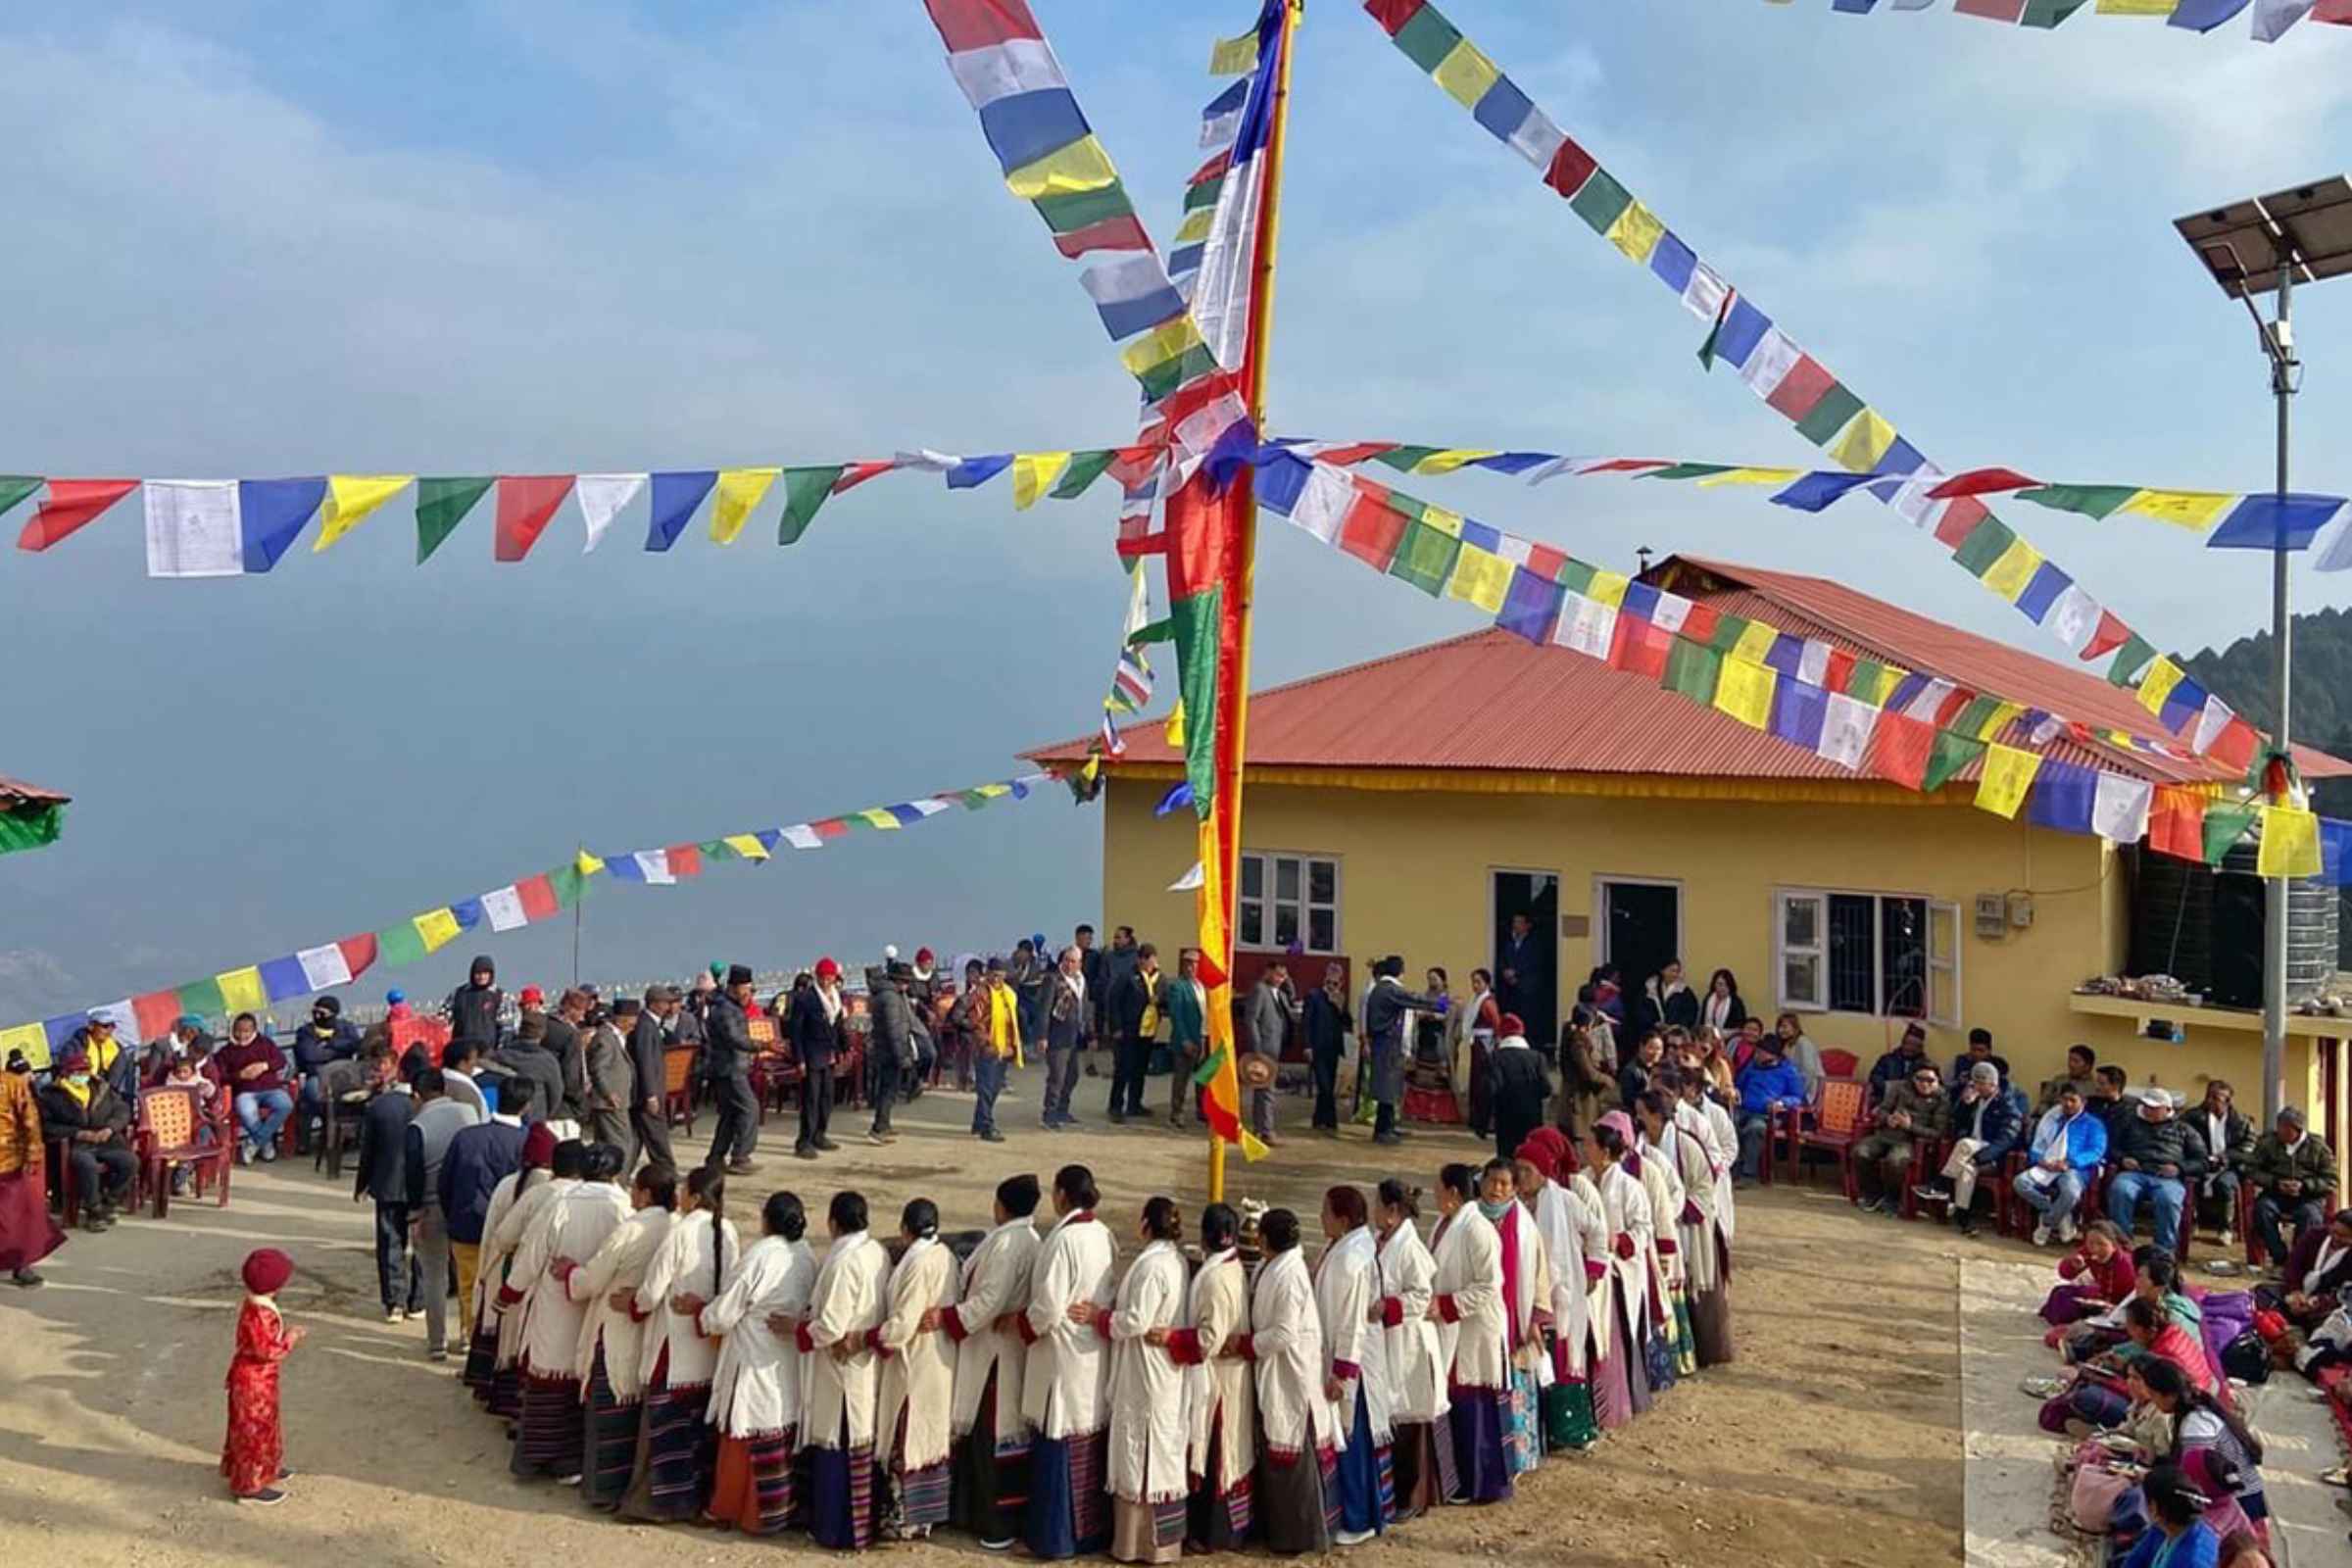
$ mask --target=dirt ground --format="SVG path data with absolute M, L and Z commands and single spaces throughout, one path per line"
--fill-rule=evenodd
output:
M 0 1510 L 12 1568 L 360 1563 L 385 1568 L 578 1561 L 618 1547 L 633 1564 L 689 1564 L 774 1553 L 816 1559 L 805 1536 L 759 1543 L 683 1527 L 623 1526 L 584 1510 L 570 1491 L 513 1480 L 499 1425 L 476 1409 L 446 1366 L 424 1361 L 421 1323 L 384 1324 L 375 1291 L 369 1209 L 302 1160 L 239 1170 L 232 1204 L 177 1203 L 167 1221 L 128 1218 L 104 1236 L 78 1236 L 46 1263 L 44 1290 L 0 1293 Z M 1401 1568 L 1539 1551 L 1548 1565 L 1742 1564 L 1942 1568 L 1962 1562 L 1964 1493 L 1955 1257 L 1944 1231 L 1860 1217 L 1828 1188 L 1780 1187 L 1741 1195 L 1734 1296 L 1740 1361 L 1677 1388 L 1647 1419 L 1523 1481 L 1515 1501 L 1489 1509 L 1446 1508 L 1357 1553 Z M 1203 1144 L 1158 1127 L 1112 1130 L 1097 1116 L 1104 1085 L 1081 1084 L 1079 1132 L 1039 1131 L 1033 1070 L 1000 1108 L 1006 1144 L 972 1141 L 967 1098 L 936 1093 L 900 1111 L 901 1142 L 875 1149 L 857 1137 L 815 1164 L 791 1159 L 786 1128 L 769 1123 L 757 1175 L 731 1183 L 729 1211 L 750 1232 L 765 1193 L 791 1186 L 817 1211 L 830 1192 L 853 1184 L 872 1200 L 878 1227 L 907 1197 L 934 1197 L 951 1228 L 988 1223 L 988 1194 L 1004 1175 L 1078 1160 L 1092 1164 L 1122 1234 L 1145 1198 L 1163 1191 L 1196 1207 L 1204 1190 Z M 274 1511 L 232 1506 L 217 1474 L 225 1368 L 243 1252 L 266 1243 L 291 1251 L 299 1271 L 280 1300 L 312 1336 L 286 1366 L 284 1393 L 292 1500 Z M 1233 1168 L 1231 1192 L 1313 1211 L 1322 1187 L 1341 1180 L 1369 1185 L 1397 1165 L 1353 1128 L 1340 1143 L 1292 1133 L 1263 1164 Z M 1397 1152 L 1426 1187 L 1442 1162 L 1477 1154 L 1467 1134 L 1429 1131 Z M 986 1560 L 969 1540 L 951 1533 L 928 1544 L 880 1549 L 918 1568 Z M 1284 1123 L 1305 1121 L 1304 1102 L 1285 1098 Z

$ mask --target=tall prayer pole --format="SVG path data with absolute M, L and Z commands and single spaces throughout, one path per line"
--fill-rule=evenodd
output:
M 1230 702 L 1230 762 L 1223 768 L 1218 806 L 1225 819 L 1218 844 L 1222 874 L 1219 888 L 1229 948 L 1233 931 L 1241 837 L 1257 514 L 1253 496 L 1252 469 L 1246 469 L 1233 481 L 1233 505 L 1238 514 L 1233 636 L 1237 653 L 1226 702 Z M 1249 413 L 1258 430 L 1265 429 L 1265 400 L 1292 67 L 1292 45 L 1305 0 L 1286 0 L 1277 41 L 1278 58 L 1252 272 L 1251 314 L 1243 369 Z M 1209 1142 L 1208 1199 L 1223 1202 L 1227 1143 L 1212 1130 Z M 1210 1004 L 1231 1010 L 1231 979 Z M 1247 1101 L 1242 1107 L 1247 1126 Z

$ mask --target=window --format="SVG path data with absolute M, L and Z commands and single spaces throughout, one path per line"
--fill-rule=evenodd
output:
M 1242 948 L 1287 951 L 1295 942 L 1309 954 L 1331 954 L 1339 952 L 1338 891 L 1339 873 L 1336 858 L 1285 853 L 1245 851 L 1240 858 L 1240 880 L 1236 904 L 1236 941 Z
M 1961 1012 L 1957 906 L 1910 896 L 1783 889 L 1775 895 L 1776 968 L 1780 984 L 1780 1005 L 1786 1008 L 1926 1019 L 1943 1026 L 1956 1026 Z

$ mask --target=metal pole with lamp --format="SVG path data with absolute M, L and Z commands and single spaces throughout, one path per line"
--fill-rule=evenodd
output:
M 2352 182 L 2338 176 L 2175 220 L 2176 227 L 2225 293 L 2245 303 L 2271 368 L 2276 415 L 2276 510 L 2269 547 L 2273 557 L 2273 680 L 2276 716 L 2270 755 L 2283 760 L 2290 749 L 2292 648 L 2288 558 L 2303 543 L 2289 538 L 2290 411 L 2302 368 L 2292 337 L 2293 287 L 2352 270 Z M 2272 1125 L 2286 1102 L 2285 1050 L 2289 878 L 2276 876 L 2267 881 L 2263 956 L 2263 1101 L 2265 1125 Z M 2291 769 L 2265 770 L 2277 806 L 2290 787 Z M 2276 290 L 2275 317 L 2266 322 L 2251 296 Z

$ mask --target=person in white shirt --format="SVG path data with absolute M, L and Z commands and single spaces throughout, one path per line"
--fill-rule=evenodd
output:
M 719 1436 L 713 1491 L 704 1518 L 754 1536 L 779 1534 L 797 1517 L 798 1447 L 806 1374 L 797 1337 L 799 1322 L 807 1316 L 819 1266 L 807 1241 L 803 1200 L 789 1191 L 771 1194 L 762 1206 L 762 1237 L 746 1250 L 719 1296 L 699 1307 L 696 1326 L 720 1342 L 707 1419 Z M 779 1316 L 795 1325 L 790 1333 L 775 1332 Z
M 1378 1263 L 1384 1292 L 1379 1306 L 1392 1396 L 1392 1464 L 1395 1524 L 1436 1509 L 1455 1489 L 1450 1433 L 1442 1438 L 1439 1428 L 1448 1420 L 1447 1374 L 1437 1324 L 1429 1317 L 1436 1264 L 1415 1227 L 1418 1193 L 1396 1177 L 1384 1178 L 1377 1193 Z
M 498 1296 L 499 1310 L 520 1319 L 521 1410 L 511 1469 L 520 1477 L 555 1477 L 571 1486 L 583 1480 L 585 1428 L 581 1415 L 576 1352 L 585 1311 L 570 1296 L 561 1260 L 590 1257 L 630 1212 L 629 1199 L 617 1184 L 624 1157 L 615 1145 L 558 1146 L 557 1173 L 576 1168 L 578 1179 L 570 1191 L 550 1200 L 525 1229 Z M 576 1159 L 567 1160 L 565 1151 L 577 1148 Z
M 1603 1116 L 1587 1137 L 1586 1152 L 1608 1237 L 1607 1349 L 1600 1379 L 1595 1384 L 1595 1416 L 1603 1430 L 1613 1430 L 1651 1410 L 1654 1400 L 1649 1374 L 1655 1321 L 1651 1253 L 1653 1223 L 1647 1193 L 1641 1179 L 1624 1167 L 1633 1146 L 1629 1119 L 1619 1110 Z M 1623 1385 L 1623 1404 L 1615 1400 L 1619 1372 Z
M 654 1522 L 690 1521 L 707 1506 L 714 1477 L 716 1444 L 706 1418 L 717 1360 L 717 1347 L 703 1333 L 699 1308 L 723 1293 L 729 1265 L 739 1263 L 742 1250 L 734 1223 L 723 1218 L 724 1179 L 719 1168 L 704 1165 L 689 1174 L 678 1213 L 630 1302 L 629 1311 L 645 1326 L 638 1370 L 645 1391 L 640 1443 L 630 1482 L 617 1509 L 621 1518 Z
M 1173 1563 L 1183 1556 L 1189 1489 L 1188 1441 L 1183 1369 L 1167 1351 L 1167 1335 L 1184 1322 L 1188 1284 L 1185 1258 L 1178 1248 L 1182 1232 L 1181 1214 L 1172 1199 L 1155 1196 L 1146 1203 L 1137 1229 L 1142 1250 L 1123 1277 L 1111 1307 L 1096 1310 L 1093 1324 L 1111 1346 L 1108 1479 L 1113 1518 L 1109 1555 L 1122 1562 Z
M 1387 1360 L 1382 1305 L 1386 1296 L 1377 1242 L 1360 1190 L 1339 1185 L 1326 1192 L 1320 1218 L 1328 1244 L 1314 1273 L 1314 1295 L 1328 1361 L 1324 1392 L 1337 1413 L 1339 1522 L 1333 1541 L 1342 1547 L 1359 1544 L 1385 1532 L 1393 1520 L 1392 1400 L 1395 1387 Z
M 1109 1348 L 1095 1327 L 1095 1311 L 1109 1306 L 1115 1291 L 1116 1243 L 1094 1213 L 1100 1196 L 1090 1169 L 1072 1163 L 1055 1172 L 1052 1200 L 1059 1217 L 1039 1248 L 1020 1332 L 1028 1343 L 1021 1411 L 1032 1432 L 1031 1484 L 1024 1533 L 1031 1555 L 1050 1560 L 1102 1552 L 1110 1541 L 1106 1482 Z
M 1491 1504 L 1511 1495 L 1511 1476 L 1506 1446 L 1513 1365 L 1510 1311 L 1501 1240 L 1479 1196 L 1480 1173 L 1468 1164 L 1450 1163 L 1441 1170 L 1438 1197 L 1441 1218 L 1432 1243 L 1435 1271 L 1430 1316 L 1438 1323 L 1442 1351 L 1449 1367 L 1449 1427 L 1457 1477 L 1453 1500 Z
M 1605 1279 L 1606 1236 L 1596 1198 L 1590 1203 L 1557 1177 L 1569 1146 L 1565 1136 L 1546 1127 L 1525 1142 L 1515 1162 L 1516 1193 L 1531 1211 L 1543 1240 L 1550 1273 L 1551 1343 L 1548 1351 L 1548 1378 L 1540 1393 L 1542 1436 L 1545 1451 L 1582 1450 L 1598 1438 L 1592 1383 L 1596 1365 L 1592 1291 L 1596 1278 Z
M 640 1167 L 629 1195 L 635 1211 L 583 1262 L 565 1272 L 566 1294 L 586 1307 L 575 1367 L 584 1385 L 586 1449 L 581 1495 L 591 1506 L 608 1510 L 617 1505 L 630 1478 L 642 1418 L 643 1383 L 639 1371 L 643 1328 L 630 1311 L 635 1292 L 664 1241 L 677 1200 L 677 1172 L 666 1164 Z M 558 1258 L 559 1266 L 578 1260 Z
M 1299 1250 L 1299 1226 L 1293 1211 L 1275 1207 L 1259 1218 L 1259 1235 L 1264 1254 L 1251 1298 L 1251 1345 L 1263 1445 L 1256 1479 L 1255 1510 L 1267 1549 L 1279 1555 L 1322 1554 L 1331 1544 L 1326 1512 L 1329 1489 L 1335 1488 L 1338 1413 L 1327 1393 L 1328 1366 L 1312 1283 Z
M 950 1515 L 954 1388 L 957 1356 L 956 1344 L 939 1328 L 941 1314 L 956 1302 L 959 1261 L 939 1239 L 940 1213 L 932 1200 L 918 1198 L 904 1206 L 901 1225 L 902 1254 L 888 1277 L 885 1318 L 873 1337 L 882 1359 L 877 1451 L 879 1472 L 888 1490 L 887 1532 L 896 1540 L 922 1540 Z
M 831 1242 L 812 1288 L 808 1317 L 797 1332 L 806 1381 L 801 1454 L 809 1490 L 808 1512 L 811 1537 L 818 1544 L 838 1550 L 862 1550 L 872 1543 L 879 1521 L 877 1418 L 880 1368 L 875 1338 L 886 1313 L 886 1284 L 891 1265 L 886 1250 L 868 1232 L 868 1205 L 860 1194 L 847 1191 L 835 1194 L 827 1209 Z
M 1214 1202 L 1203 1209 L 1200 1225 L 1202 1260 L 1191 1283 L 1181 1326 L 1146 1332 L 1146 1343 L 1164 1346 L 1184 1372 L 1184 1402 L 1188 1425 L 1188 1476 L 1195 1482 L 1188 1507 L 1187 1545 L 1201 1552 L 1239 1550 L 1248 1540 L 1253 1518 L 1251 1479 L 1256 1455 L 1254 1380 L 1245 1350 L 1250 1331 L 1249 1285 L 1236 1246 L 1241 1222 L 1232 1206 Z
M 1023 1173 L 1000 1183 L 995 1196 L 995 1227 L 962 1265 L 958 1304 L 941 1309 L 935 1323 L 956 1346 L 955 1395 L 952 1424 L 953 1461 L 952 1511 L 955 1521 L 991 1552 L 1010 1549 L 1019 1532 L 1017 1500 L 1026 1497 L 1030 1437 L 1021 1415 L 1026 1348 L 1017 1326 L 1029 1297 L 1033 1265 L 1040 1244 L 1032 1219 L 1041 1196 L 1037 1178 Z

